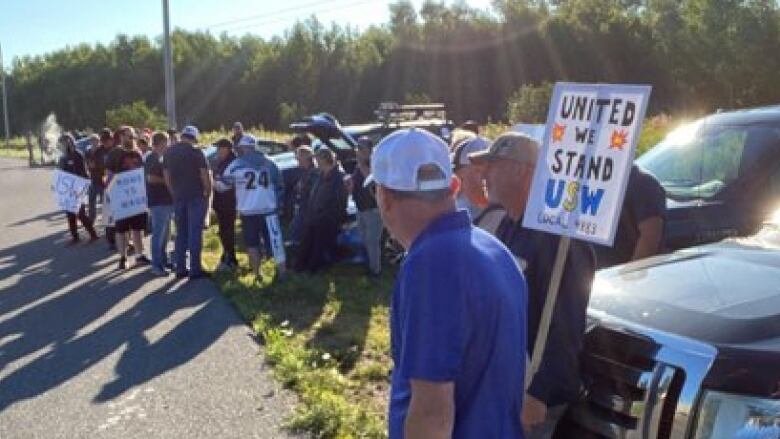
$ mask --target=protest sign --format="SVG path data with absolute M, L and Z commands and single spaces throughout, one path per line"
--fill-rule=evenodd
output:
M 540 153 L 523 222 L 525 227 L 605 245 L 612 245 L 619 220 L 627 183 L 651 88 L 644 86 L 557 83 L 554 90 Z
M 107 221 L 112 222 L 147 212 L 147 198 L 145 184 L 144 169 L 137 169 L 116 174 L 113 176 L 106 190 L 106 201 L 104 205 L 104 209 L 108 209 L 109 213 L 106 217 Z
M 87 195 L 90 185 L 90 181 L 77 175 L 59 170 L 54 170 L 52 186 L 58 207 L 62 210 L 77 214 Z
M 266 221 L 266 226 L 268 229 L 271 247 L 274 259 L 277 264 L 284 264 L 286 260 L 284 245 L 280 223 L 277 215 L 275 214 L 265 215 Z
M 555 87 L 548 113 L 548 118 L 523 220 L 523 227 L 561 235 L 559 244 L 533 350 L 528 376 L 533 377 L 540 367 L 567 257 L 571 239 L 579 239 L 612 246 L 619 220 L 626 188 L 651 89 L 646 86 L 558 83 Z

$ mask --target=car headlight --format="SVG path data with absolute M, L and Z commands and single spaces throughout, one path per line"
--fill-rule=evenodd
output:
M 748 397 L 712 391 L 705 392 L 698 419 L 695 439 L 718 439 L 723 438 L 746 439 L 775 439 L 780 438 L 780 400 L 776 400 Z

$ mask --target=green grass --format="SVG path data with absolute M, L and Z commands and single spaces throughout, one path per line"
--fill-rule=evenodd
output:
M 10 145 L 7 145 L 4 138 L 0 138 L 0 157 L 22 158 L 26 159 L 28 158 L 27 143 L 25 139 L 20 137 L 15 137 L 10 139 Z
M 275 282 L 273 263 L 263 265 L 263 279 L 258 283 L 249 272 L 247 256 L 239 251 L 240 270 L 234 274 L 220 273 L 215 278 L 222 291 L 259 336 L 264 346 L 266 360 L 273 368 L 275 378 L 298 394 L 300 403 L 287 425 L 292 431 L 307 432 L 318 438 L 386 438 L 386 410 L 391 362 L 388 319 L 390 294 L 394 273 L 391 267 L 386 267 L 385 274 L 379 280 L 369 280 L 362 267 L 351 265 L 336 265 L 323 274 L 309 275 L 290 273 L 284 282 Z M 207 268 L 214 269 L 221 251 L 215 230 L 212 226 L 207 233 L 204 245 L 204 261 Z

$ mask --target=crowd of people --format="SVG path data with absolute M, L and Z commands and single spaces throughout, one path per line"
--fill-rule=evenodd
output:
M 598 248 L 579 240 L 571 243 L 549 329 L 540 327 L 560 237 L 523 227 L 522 221 L 540 148 L 538 141 L 524 134 L 509 131 L 492 141 L 480 135 L 477 124 L 465 125 L 449 143 L 422 129 L 401 129 L 387 136 L 376 146 L 368 139 L 359 139 L 354 170 L 347 175 L 333 151 L 324 146 L 315 150 L 302 138 L 290 143 L 299 166 L 294 182 L 285 182 L 275 163 L 256 148 L 256 140 L 237 122 L 232 138 L 220 139 L 211 164 L 197 147 L 198 129 L 188 126 L 179 133 L 155 133 L 147 138 L 128 127 L 100 133 L 84 164 L 69 137 L 61 168 L 93 180 L 89 209 L 67 217 L 75 241 L 77 218 L 95 240 L 95 201 L 106 189 L 113 174 L 141 167 L 145 168 L 151 229 L 151 262 L 144 255 L 142 233 L 149 228 L 146 213 L 121 220 L 107 228 L 106 235 L 120 255 L 120 268 L 124 268 L 131 240 L 136 265 L 150 265 L 154 274 L 196 278 L 205 276 L 200 264 L 202 232 L 210 198 L 216 218 L 223 252 L 218 269 L 236 269 L 236 218 L 240 217 L 244 242 L 253 272 L 258 273 L 263 257 L 273 259 L 281 277 L 288 266 L 279 217 L 288 201 L 292 203 L 289 236 L 298 253 L 290 267 L 300 271 L 319 271 L 335 261 L 336 239 L 346 215 L 347 199 L 351 196 L 357 209 L 358 229 L 366 251 L 368 275 L 377 276 L 382 270 L 382 236 L 385 229 L 406 251 L 392 295 L 391 326 L 393 368 L 389 417 L 389 437 L 506 437 L 551 438 L 567 407 L 581 395 L 579 360 L 591 287 L 596 269 L 661 252 L 665 192 L 653 177 L 633 167 L 614 248 Z M 168 260 L 166 250 L 172 217 L 176 224 L 175 261 Z M 539 368 L 530 374 L 529 362 L 533 355 L 540 356 Z M 537 335 L 543 334 L 542 351 L 534 352 Z
M 187 126 L 182 131 L 152 132 L 123 126 L 114 131 L 107 128 L 90 136 L 91 147 L 84 154 L 76 149 L 74 137 L 67 133 L 60 140 L 64 153 L 60 162 L 60 169 L 91 180 L 87 204 L 77 213 L 67 214 L 73 244 L 79 242 L 77 220 L 81 222 L 93 241 L 97 239 L 98 202 L 102 202 L 104 211 L 110 210 L 106 192 L 115 174 L 138 169 L 144 170 L 148 210 L 142 213 L 105 224 L 105 234 L 110 250 L 119 253 L 118 269 L 128 268 L 128 257 L 134 256 L 134 266 L 149 266 L 153 274 L 164 277 L 172 272 L 179 278 L 187 277 L 195 279 L 207 276 L 201 265 L 202 234 L 210 207 L 215 215 L 222 252 L 217 270 L 234 270 L 239 267 L 236 255 L 236 228 L 239 217 L 243 239 L 253 272 L 259 276 L 262 262 L 265 258 L 274 259 L 278 279 L 284 279 L 288 264 L 284 243 L 295 245 L 297 256 L 290 266 L 298 271 L 317 272 L 338 260 L 337 238 L 347 217 L 347 199 L 351 193 L 358 209 L 357 220 L 359 232 L 366 247 L 367 273 L 375 277 L 381 273 L 381 240 L 383 228 L 372 193 L 361 184 L 369 172 L 372 143 L 366 139 L 360 139 L 355 171 L 347 176 L 333 151 L 325 147 L 313 151 L 309 138 L 297 135 L 289 144 L 299 165 L 293 182 L 285 182 L 276 164 L 257 147 L 257 138 L 244 132 L 242 123 L 236 121 L 231 138 L 222 138 L 215 142 L 216 153 L 208 158 L 197 145 L 200 134 L 195 126 Z M 289 240 L 284 239 L 281 217 L 290 219 Z M 176 231 L 172 258 L 168 256 L 172 222 Z M 149 260 L 145 253 L 143 235 L 150 234 Z

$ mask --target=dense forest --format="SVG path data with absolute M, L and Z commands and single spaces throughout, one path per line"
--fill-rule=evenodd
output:
M 290 120 L 310 112 L 327 111 L 347 122 L 368 121 L 380 101 L 416 102 L 429 100 L 446 103 L 454 120 L 474 119 L 481 122 L 507 120 L 507 101 L 519 88 L 563 80 L 652 84 L 653 92 L 650 113 L 691 113 L 780 102 L 780 3 L 775 0 L 495 0 L 490 11 L 473 10 L 464 2 L 448 4 L 428 0 L 418 11 L 406 0 L 390 4 L 390 22 L 358 32 L 348 27 L 322 24 L 314 18 L 302 19 L 282 36 L 267 40 L 249 35 L 241 37 L 177 30 L 172 35 L 179 123 L 195 123 L 205 130 L 228 126 L 235 120 L 274 129 L 283 128 Z M 9 102 L 14 133 L 35 129 L 50 111 L 56 113 L 61 123 L 67 128 L 100 127 L 105 124 L 107 110 L 139 100 L 161 109 L 165 107 L 160 39 L 121 35 L 108 45 L 78 45 L 40 56 L 15 59 L 9 77 Z

